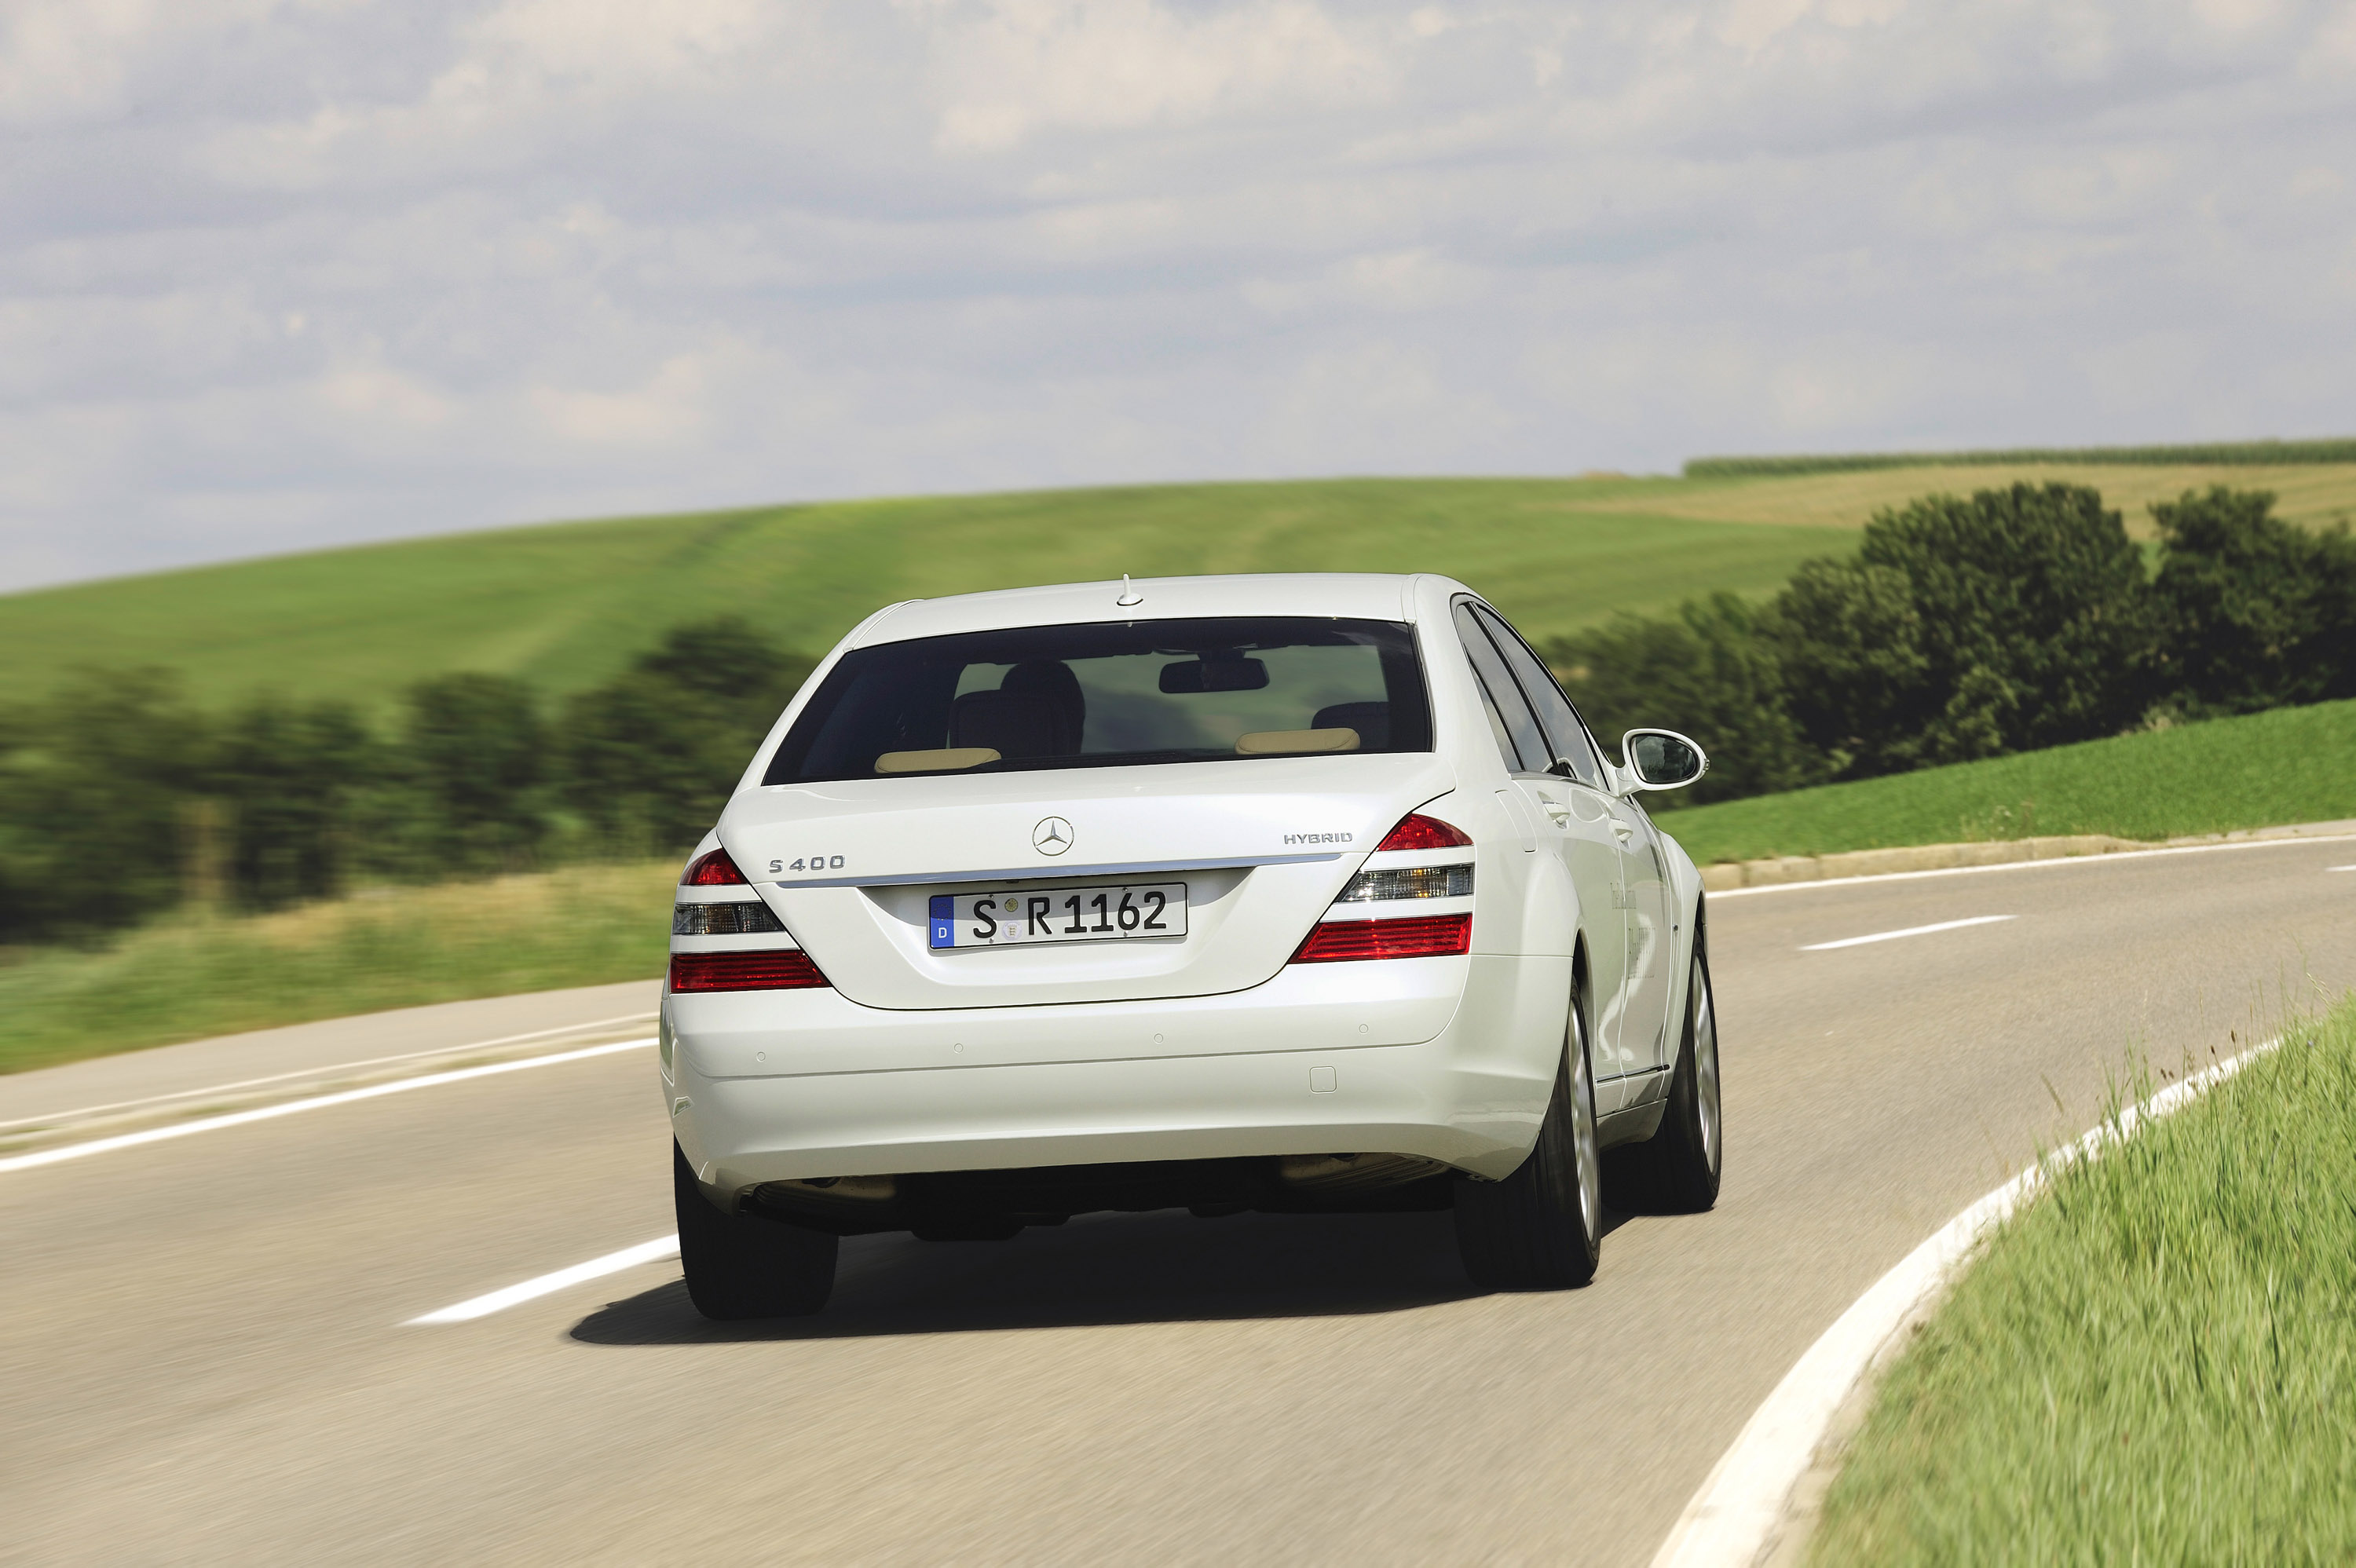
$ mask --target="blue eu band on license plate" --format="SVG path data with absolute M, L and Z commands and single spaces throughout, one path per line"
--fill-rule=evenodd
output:
M 928 944 L 935 951 L 973 947 L 1183 937 L 1186 933 L 1186 884 L 1168 883 L 1024 890 L 930 897 L 928 907 Z

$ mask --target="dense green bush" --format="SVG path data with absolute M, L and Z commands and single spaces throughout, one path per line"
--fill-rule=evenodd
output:
M 337 892 L 351 875 L 426 881 L 526 868 L 623 849 L 667 853 L 686 848 L 706 830 L 765 731 L 812 665 L 771 645 L 738 620 L 678 627 L 613 685 L 574 699 L 552 733 L 533 689 L 507 677 L 463 671 L 420 681 L 404 693 L 395 732 L 377 737 L 349 706 L 260 694 L 219 718 L 194 709 L 168 671 L 84 670 L 44 699 L 0 708 L 0 943 L 78 938 L 139 923 L 187 900 L 260 910 Z
M 2095 738 L 2125 729 L 2143 711 L 2152 615 L 2139 550 L 2095 491 L 2083 486 L 2017 485 L 1961 498 L 1934 495 L 1873 518 L 1853 560 L 1806 564 L 1775 603 L 1770 632 L 1799 730 L 1846 776 L 1869 776 Z
M 689 847 L 710 827 L 766 731 L 812 668 L 810 660 L 776 649 L 739 618 L 726 617 L 677 627 L 615 681 L 572 698 L 562 721 L 565 799 L 606 845 L 619 852 L 659 852 Z
M 387 760 L 351 707 L 329 701 L 299 706 L 272 693 L 261 693 L 231 715 L 221 729 L 207 788 L 214 801 L 231 805 L 219 828 L 226 852 L 223 872 L 228 894 L 242 908 L 267 909 L 337 891 L 347 865 L 355 798 L 380 773 Z
M 516 869 L 527 865 L 548 827 L 545 800 L 539 787 L 546 780 L 546 738 L 532 689 L 509 677 L 463 671 L 419 681 L 408 692 L 401 756 L 424 812 L 427 849 L 456 870 Z
M 0 936 L 68 935 L 135 922 L 172 904 L 180 891 L 185 845 L 201 823 L 190 810 L 209 783 L 205 725 L 167 671 L 83 672 L 67 680 L 44 700 L 14 709 L 0 731 Z
M 2271 494 L 2216 488 L 2153 507 L 2159 533 L 2156 574 L 2096 492 L 2080 485 L 2019 486 L 1922 499 L 1873 518 L 1854 558 L 1805 562 L 1773 602 L 1754 613 L 1719 602 L 1690 603 L 1670 618 L 1631 618 L 1556 643 L 1548 652 L 1576 699 L 1608 736 L 1637 720 L 1687 730 L 1713 756 L 1702 799 L 1730 798 L 2040 749 L 2121 732 L 2151 722 L 2356 696 L 2356 543 L 2343 531 L 2313 534 L 2273 517 Z
M 2271 495 L 2217 487 L 2153 507 L 2162 542 L 2162 560 L 2154 583 L 2160 635 L 2158 654 L 2169 683 L 2191 714 L 2233 713 L 2356 696 L 2356 541 L 2342 528 L 2314 534 L 2270 516 Z
M 1723 593 L 1688 603 L 1673 616 L 1652 618 L 1623 614 L 1601 627 L 1552 641 L 1546 652 L 1583 715 L 1616 754 L 1619 737 L 1634 726 L 1670 725 L 1696 739 L 1713 758 L 1739 762 L 1738 770 L 1717 767 L 1689 790 L 1662 799 L 1678 805 L 1804 786 L 1826 776 L 1826 759 L 1804 739 L 1792 717 L 1774 651 L 1760 638 L 1758 611 L 1736 595 Z

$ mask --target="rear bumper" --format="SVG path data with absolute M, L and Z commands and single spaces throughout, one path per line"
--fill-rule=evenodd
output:
M 1150 1002 L 913 1012 L 864 1008 L 829 990 L 676 996 L 665 999 L 677 1052 L 665 1089 L 679 1142 L 708 1187 L 727 1195 L 766 1181 L 1122 1162 L 1348 1152 L 1419 1156 L 1485 1175 L 1506 1174 L 1526 1155 L 1551 1089 L 1570 978 L 1569 959 L 1472 956 L 1292 966 L 1246 993 Z

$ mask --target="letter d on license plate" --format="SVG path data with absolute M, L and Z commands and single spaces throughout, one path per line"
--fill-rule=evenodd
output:
M 936 895 L 928 901 L 928 942 L 934 950 L 1006 945 L 1184 936 L 1186 930 L 1186 884 L 1173 882 L 1112 887 L 1044 889 L 963 895 Z

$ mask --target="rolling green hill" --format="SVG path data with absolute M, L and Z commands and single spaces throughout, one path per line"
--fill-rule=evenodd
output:
M 556 692 L 594 684 L 680 620 L 740 613 L 786 645 L 818 654 L 872 610 L 896 600 L 1059 581 L 1245 571 L 1438 570 L 1475 582 L 1541 633 L 1564 629 L 1624 608 L 1661 607 L 1701 588 L 1770 592 L 1801 559 L 1847 547 L 1837 528 L 1628 514 L 1615 502 L 1683 481 L 1352 481 L 1166 486 L 853 502 L 538 526 L 376 545 L 84 584 L 0 599 L 0 662 L 36 687 L 74 662 L 159 663 L 185 669 L 199 697 L 215 701 L 261 684 L 371 702 L 425 672 L 466 667 L 516 674 Z
M 558 693 L 596 683 L 678 621 L 741 613 L 784 645 L 817 654 L 874 607 L 896 600 L 1037 582 L 1180 573 L 1295 570 L 1439 571 L 1472 582 L 1540 638 L 1599 620 L 1620 609 L 1654 611 L 1717 588 L 1763 596 L 1807 557 L 1843 550 L 1872 510 L 1935 489 L 1965 490 L 2023 477 L 2083 479 L 2115 496 L 2136 525 L 2147 499 L 2212 481 L 2277 487 L 2292 518 L 2319 522 L 2356 512 L 2356 464 L 2263 467 L 2174 464 L 2148 469 L 1973 466 L 1701 478 L 1344 480 L 1159 486 L 864 501 L 541 525 L 258 560 L 0 597 L 0 661 L 16 692 L 38 691 L 73 664 L 166 665 L 185 671 L 198 699 L 215 703 L 262 686 L 380 706 L 417 676 L 462 667 L 515 674 Z

